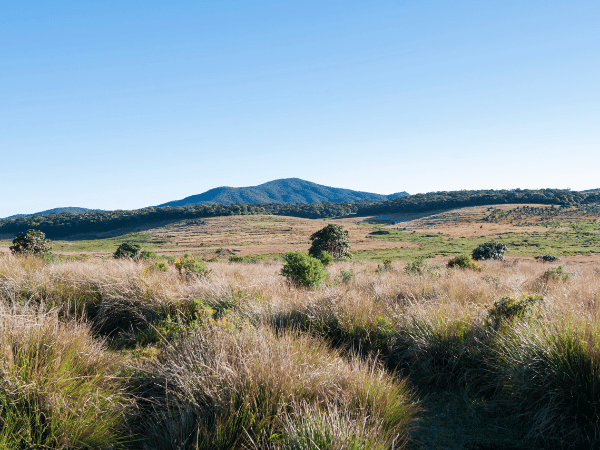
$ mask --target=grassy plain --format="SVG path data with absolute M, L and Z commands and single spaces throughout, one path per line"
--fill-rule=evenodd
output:
M 171 264 L 164 272 L 150 263 L 99 259 L 46 263 L 36 258 L 0 257 L 0 306 L 2 381 L 0 387 L 0 418 L 11 427 L 0 429 L 0 442 L 7 448 L 107 448 L 172 449 L 393 449 L 515 449 L 596 448 L 600 440 L 600 328 L 600 258 L 564 258 L 566 277 L 551 275 L 558 264 L 543 264 L 528 258 L 510 258 L 504 262 L 483 262 L 483 272 L 425 265 L 422 273 L 405 271 L 405 264 L 395 261 L 388 270 L 371 261 L 334 262 L 325 286 L 311 290 L 289 284 L 280 273 L 282 262 L 236 263 L 217 261 L 207 263 L 211 273 L 201 277 L 180 274 Z
M 123 229 L 119 235 L 112 235 L 99 239 L 77 239 L 53 241 L 53 251 L 67 255 L 85 254 L 100 257 L 110 257 L 118 245 L 127 241 L 139 243 L 143 249 L 167 256 L 177 256 L 187 252 L 206 259 L 215 258 L 219 249 L 225 249 L 227 255 L 251 256 L 264 255 L 272 258 L 288 250 L 307 250 L 310 244 L 309 236 L 329 222 L 340 224 L 349 230 L 352 249 L 358 259 L 381 261 L 386 258 L 397 260 L 412 260 L 418 257 L 450 256 L 469 253 L 478 244 L 492 240 L 506 243 L 512 256 L 537 256 L 551 253 L 560 256 L 600 253 L 600 213 L 594 204 L 583 207 L 556 207 L 544 205 L 502 205 L 477 207 L 392 217 L 396 224 L 376 223 L 373 218 L 353 217 L 326 221 L 277 216 L 234 216 L 187 220 L 158 226 L 141 232 Z M 0 241 L 0 252 L 8 252 L 9 241 Z

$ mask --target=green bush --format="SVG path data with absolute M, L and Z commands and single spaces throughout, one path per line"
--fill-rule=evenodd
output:
M 145 251 L 141 251 L 140 256 L 141 259 L 146 260 L 156 260 L 157 258 L 157 256 L 155 252 L 149 251 L 143 250 Z
M 341 226 L 333 224 L 330 224 L 311 235 L 310 239 L 312 242 L 309 252 L 310 256 L 317 258 L 324 252 L 328 252 L 334 259 L 339 259 L 352 256 L 350 250 L 349 233 Z
M 454 267 L 466 269 L 472 269 L 478 271 L 483 270 L 483 267 L 473 261 L 470 256 L 466 255 L 461 255 L 463 256 L 458 256 L 449 260 L 447 264 L 447 268 L 454 268 Z
M 330 263 L 334 261 L 334 259 L 332 255 L 328 252 L 327 251 L 323 251 L 319 254 L 318 258 L 322 263 L 325 266 L 329 265 Z
M 13 241 L 13 245 L 9 247 L 11 252 L 15 255 L 32 255 L 44 257 L 50 253 L 51 248 L 49 244 L 49 240 L 45 238 L 45 234 L 40 231 L 31 229 L 24 233 L 18 233 Z
M 522 319 L 527 316 L 543 301 L 543 297 L 539 295 L 523 294 L 521 297 L 517 298 L 510 296 L 504 296 L 499 300 L 494 303 L 488 312 L 488 323 L 492 326 L 497 329 L 504 323 L 509 323 L 518 319 Z
M 490 242 L 479 245 L 477 248 L 473 250 L 472 255 L 473 260 L 487 260 L 491 259 L 498 260 L 504 260 L 504 253 L 509 250 L 506 245 L 502 243 L 498 242 Z
M 282 269 L 281 274 L 287 277 L 289 281 L 295 284 L 310 287 L 315 287 L 320 285 L 323 279 L 329 275 L 320 260 L 311 256 L 306 253 L 298 251 L 290 251 L 283 255 L 285 263 Z
M 417 275 L 421 276 L 424 275 L 428 275 L 434 277 L 439 276 L 439 272 L 440 266 L 436 264 L 433 266 L 428 263 L 426 257 L 421 256 L 416 258 L 415 260 L 407 264 L 404 269 L 405 274 L 410 275 Z
M 174 261 L 174 266 L 179 270 L 180 275 L 188 277 L 203 277 L 209 275 L 211 271 L 202 260 L 197 259 L 186 253 L 183 258 L 179 258 Z
M 120 244 L 115 252 L 113 256 L 116 259 L 127 259 L 138 260 L 141 256 L 141 248 L 139 244 L 127 242 L 123 242 L 125 243 Z
M 535 258 L 537 261 L 546 262 L 555 262 L 560 260 L 561 259 L 556 256 L 552 255 L 543 255 L 539 256 L 535 256 Z
M 546 270 L 542 277 L 544 282 L 547 283 L 552 280 L 553 281 L 563 282 L 568 280 L 570 277 L 569 273 L 564 272 L 564 267 L 565 266 L 561 265 L 555 268 Z

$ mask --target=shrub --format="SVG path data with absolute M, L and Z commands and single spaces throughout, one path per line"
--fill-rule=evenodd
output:
M 285 263 L 282 269 L 281 274 L 287 277 L 289 281 L 295 284 L 310 287 L 315 287 L 320 285 L 323 279 L 329 275 L 320 260 L 300 251 L 290 251 L 283 255 Z
M 518 319 L 522 319 L 530 314 L 535 309 L 537 305 L 543 301 L 543 297 L 539 295 L 524 294 L 518 298 L 511 296 L 504 296 L 499 300 L 494 303 L 488 312 L 488 323 L 495 328 L 498 329 L 503 323 L 512 322 Z
M 535 256 L 535 259 L 542 262 L 556 262 L 560 260 L 561 259 L 556 256 L 550 255 L 545 255 L 541 256 Z
M 157 256 L 155 252 L 149 251 L 144 250 L 143 252 L 142 250 L 139 257 L 144 260 L 153 260 L 157 259 Z
M 187 277 L 201 277 L 209 275 L 211 271 L 202 260 L 197 259 L 187 253 L 181 258 L 177 258 L 174 262 L 175 267 L 176 267 L 181 275 Z
M 334 261 L 334 259 L 332 255 L 328 252 L 327 251 L 323 251 L 319 254 L 318 258 L 322 263 L 325 266 L 329 265 L 330 263 Z
M 500 260 L 504 260 L 504 253 L 509 250 L 506 245 L 502 243 L 498 242 L 490 242 L 479 245 L 476 249 L 473 250 L 472 255 L 473 260 L 487 260 L 491 259 Z
M 319 258 L 322 252 L 328 252 L 333 258 L 338 259 L 353 256 L 350 252 L 349 233 L 341 226 L 333 224 L 330 224 L 311 235 L 310 240 L 313 241 L 308 253 L 313 257 Z
M 32 255 L 44 257 L 50 253 L 51 248 L 49 244 L 49 240 L 45 238 L 45 234 L 40 231 L 31 229 L 24 233 L 18 233 L 13 241 L 13 245 L 9 247 L 11 252 L 15 255 Z
M 139 244 L 127 242 L 123 242 L 125 243 L 120 244 L 115 252 L 113 256 L 116 259 L 127 259 L 138 260 L 141 256 L 141 248 Z
M 564 272 L 564 265 L 559 265 L 558 267 L 551 269 L 546 270 L 542 277 L 543 281 L 547 283 L 550 281 L 555 281 L 562 282 L 567 281 L 570 277 L 569 273 Z
M 474 270 L 479 271 L 483 270 L 483 267 L 473 261 L 470 256 L 466 255 L 461 255 L 463 256 L 458 256 L 449 260 L 447 264 L 447 268 L 452 268 L 456 267 L 466 269 L 470 269 Z
M 423 276 L 421 275 L 439 276 L 439 265 L 432 266 L 426 261 L 427 257 L 417 257 L 415 260 L 409 263 L 405 266 L 404 271 L 407 275 L 416 275 Z

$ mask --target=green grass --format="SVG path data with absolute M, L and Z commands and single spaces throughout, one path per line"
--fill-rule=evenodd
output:
M 130 242 L 139 244 L 143 250 L 150 250 L 159 247 L 163 247 L 164 241 L 156 240 L 153 235 L 142 233 L 132 233 L 116 237 L 103 239 L 87 240 L 63 241 L 51 241 L 52 251 L 56 253 L 65 252 L 107 251 L 115 251 L 119 245 L 125 242 Z
M 419 244 L 419 248 L 411 248 L 376 250 L 360 251 L 355 252 L 356 257 L 360 259 L 382 260 L 386 258 L 399 259 L 414 259 L 421 256 L 432 257 L 437 255 L 448 256 L 454 256 L 468 254 L 479 245 L 486 242 L 495 241 L 506 244 L 509 248 L 508 256 L 534 256 L 548 254 L 554 254 L 562 256 L 581 254 L 600 253 L 600 233 L 593 233 L 589 231 L 593 223 L 571 222 L 572 231 L 556 231 L 524 233 L 505 233 L 499 236 L 489 236 L 473 238 L 460 237 L 455 239 L 441 234 L 423 233 L 412 233 L 400 230 L 389 230 L 389 234 L 373 235 L 371 239 L 393 242 L 406 242 Z

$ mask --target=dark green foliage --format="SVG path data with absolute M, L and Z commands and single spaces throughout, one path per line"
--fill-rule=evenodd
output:
M 529 203 L 542 204 L 569 205 L 598 202 L 600 198 L 598 194 L 556 189 L 528 190 L 510 190 L 445 191 L 411 195 L 391 200 L 368 204 L 360 205 L 357 214 L 363 216 L 399 213 L 408 213 L 421 212 L 439 209 L 447 209 L 474 206 L 504 204 L 525 204 Z
M 555 262 L 560 260 L 561 259 L 556 256 L 550 255 L 545 255 L 541 256 L 536 256 L 535 259 L 542 262 Z
M 322 252 L 328 252 L 333 258 L 338 259 L 346 257 L 351 257 L 350 249 L 349 234 L 347 230 L 344 230 L 342 226 L 334 224 L 330 224 L 316 232 L 310 237 L 312 244 L 309 250 L 309 254 L 315 258 L 319 258 Z
M 41 215 L 0 220 L 0 233 L 16 233 L 34 227 L 44 232 L 53 239 L 80 233 L 104 232 L 124 227 L 141 226 L 158 221 L 169 221 L 196 220 L 201 218 L 233 215 L 256 214 L 270 214 L 314 219 L 337 217 L 353 214 L 364 216 L 380 214 L 410 213 L 470 206 L 515 203 L 538 203 L 552 205 L 588 205 L 594 207 L 593 203 L 600 202 L 600 194 L 561 190 L 544 189 L 540 190 L 435 192 L 431 193 L 412 195 L 381 202 L 365 201 L 350 201 L 315 203 L 259 203 L 199 204 L 188 206 L 149 207 L 137 210 L 121 211 L 94 211 L 83 213 L 64 212 L 59 214 Z
M 334 261 L 334 257 L 327 251 L 323 251 L 319 254 L 318 258 L 322 263 L 325 267 Z
M 141 256 L 141 249 L 140 245 L 135 243 L 126 242 L 119 245 L 113 256 L 116 259 L 127 259 L 138 260 Z
M 498 242 L 490 242 L 479 245 L 472 253 L 472 258 L 477 261 L 478 260 L 488 260 L 492 259 L 497 260 L 504 260 L 504 253 L 509 250 L 506 245 L 502 243 Z
M 186 206 L 200 203 L 209 204 L 260 203 L 289 203 L 293 204 L 302 203 L 345 202 L 372 201 L 381 201 L 409 194 L 403 191 L 390 196 L 330 187 L 295 178 L 270 181 L 259 186 L 241 187 L 218 187 L 197 195 L 190 196 L 183 199 L 166 203 L 158 206 Z
M 495 328 L 498 329 L 501 325 L 525 318 L 530 315 L 535 308 L 543 301 L 543 297 L 539 295 L 533 295 L 525 294 L 518 298 L 510 296 L 504 296 L 499 300 L 495 302 L 488 312 L 488 323 Z
M 140 254 L 140 258 L 146 260 L 153 260 L 157 259 L 157 254 L 151 251 L 142 250 Z
M 289 281 L 295 284 L 310 287 L 314 287 L 319 286 L 324 278 L 328 276 L 328 273 L 319 259 L 313 257 L 303 252 L 297 251 L 292 251 L 284 254 L 283 256 L 285 263 L 282 269 L 281 274 L 287 277 Z
M 13 241 L 13 245 L 9 247 L 11 252 L 16 255 L 26 255 L 45 256 L 50 253 L 51 248 L 49 244 L 49 240 L 45 238 L 45 234 L 40 231 L 31 229 L 24 233 L 18 233 Z

